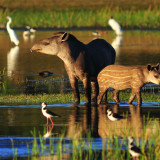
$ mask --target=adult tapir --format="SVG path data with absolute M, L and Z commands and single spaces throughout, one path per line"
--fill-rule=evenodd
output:
M 108 65 L 114 64 L 116 55 L 114 48 L 107 42 L 103 39 L 96 39 L 87 44 L 85 44 L 81 42 L 74 36 L 73 35 L 66 32 L 59 32 L 53 34 L 52 37 L 44 39 L 36 43 L 31 49 L 31 51 L 34 51 L 46 54 L 59 56 L 58 57 L 64 62 L 65 68 L 68 74 L 71 86 L 73 90 L 76 104 L 80 103 L 80 98 L 78 86 L 78 79 L 82 80 L 84 86 L 85 92 L 86 102 L 89 103 L 91 102 L 91 85 L 92 83 L 92 88 L 93 100 L 95 101 L 97 100 L 98 92 L 98 87 L 97 76 L 100 71 L 105 67 Z

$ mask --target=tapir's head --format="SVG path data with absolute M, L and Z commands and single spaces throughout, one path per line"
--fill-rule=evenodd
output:
M 148 82 L 151 82 L 155 84 L 160 85 L 160 73 L 158 72 L 159 68 L 159 64 L 158 64 L 155 66 L 147 65 L 148 75 L 147 76 Z
M 33 45 L 33 46 L 30 51 L 32 52 L 34 51 L 46 54 L 55 55 L 56 55 L 60 52 L 61 48 L 63 42 L 67 41 L 68 38 L 70 34 L 66 32 L 59 32 L 54 34 L 53 35 L 53 36 L 49 38 L 44 39 L 40 41 Z

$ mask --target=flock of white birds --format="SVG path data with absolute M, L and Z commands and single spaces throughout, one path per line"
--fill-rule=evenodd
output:
M 8 33 L 10 37 L 11 42 L 12 42 L 17 46 L 19 45 L 19 41 L 16 33 L 10 26 L 11 22 L 12 22 L 12 18 L 9 16 L 6 17 L 8 20 L 6 27 Z M 110 20 L 109 18 L 108 23 L 110 26 L 115 32 L 117 36 L 122 36 L 123 32 L 120 25 L 117 21 L 112 18 L 114 17 L 110 17 Z M 29 26 L 26 26 L 26 31 L 23 32 L 23 36 L 25 40 L 25 37 L 30 35 L 31 33 L 35 34 L 36 30 Z M 98 32 L 93 32 L 93 35 L 100 35 L 100 33 Z

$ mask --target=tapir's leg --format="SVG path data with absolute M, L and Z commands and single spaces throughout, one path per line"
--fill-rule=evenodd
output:
M 70 83 L 73 90 L 75 101 L 76 104 L 79 104 L 80 102 L 80 97 L 78 85 L 78 79 L 75 78 L 77 77 L 71 77 L 73 78 L 69 77 L 70 79 Z
M 97 98 L 99 91 L 98 82 L 97 81 L 93 81 L 92 83 L 91 81 L 92 91 L 92 101 L 96 103 L 97 102 Z
M 89 78 L 87 77 L 86 77 L 82 80 L 83 82 L 83 83 L 85 91 L 86 103 L 91 103 L 91 82 Z
M 135 97 L 136 95 L 137 97 L 137 88 L 135 89 L 136 88 L 132 88 L 131 94 L 128 104 L 131 104 Z
M 105 88 L 101 87 L 99 89 L 99 94 L 97 103 L 100 104 L 102 100 L 104 94 L 106 93 L 106 94 L 106 98 L 107 100 L 107 95 L 106 91 L 107 93 L 107 89 L 109 88 Z
M 119 90 L 113 90 L 113 98 L 118 105 L 120 103 L 119 98 Z
M 139 89 L 135 88 L 137 89 L 132 89 L 131 95 L 128 103 L 131 104 L 135 97 L 136 95 L 138 103 L 140 106 L 142 103 L 142 101 L 140 91 L 140 87 Z
M 135 97 L 135 92 L 132 90 L 130 98 L 128 102 L 128 104 L 131 104 Z
M 68 74 L 70 83 L 73 90 L 75 100 L 75 104 L 79 104 L 80 102 L 80 97 L 78 85 L 78 79 L 74 76 L 69 68 L 65 65 L 64 65 L 66 70 Z
M 140 89 L 136 91 L 136 95 L 138 103 L 138 105 L 141 105 L 142 103 L 142 101 Z

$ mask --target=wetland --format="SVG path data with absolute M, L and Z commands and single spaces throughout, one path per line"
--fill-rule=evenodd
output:
M 142 98 L 143 102 L 141 108 L 135 101 L 132 105 L 128 105 L 127 102 L 130 92 L 122 93 L 122 100 L 120 105 L 115 104 L 111 98 L 109 98 L 109 104 L 102 104 L 98 106 L 91 104 L 91 106 L 85 105 L 85 98 L 82 98 L 80 105 L 72 106 L 74 100 L 68 77 L 64 68 L 63 62 L 55 56 L 45 55 L 37 53 L 30 53 L 30 49 L 35 42 L 44 38 L 51 36 L 54 31 L 37 31 L 34 37 L 27 37 L 25 40 L 22 35 L 22 31 L 16 31 L 20 41 L 20 45 L 15 47 L 11 44 L 7 32 L 1 30 L 0 35 L 0 68 L 1 72 L 0 87 L 1 94 L 0 103 L 0 159 L 55 159 L 111 159 L 115 158 L 124 159 L 130 159 L 127 146 L 127 137 L 131 136 L 135 137 L 136 143 L 146 155 L 139 158 L 143 159 L 147 158 L 152 159 L 156 159 L 160 156 L 159 149 L 159 142 L 160 138 L 159 133 L 160 91 L 160 87 L 152 84 L 145 85 L 142 89 Z M 149 64 L 156 64 L 160 62 L 160 36 L 159 31 L 139 30 L 124 31 L 123 37 L 116 37 L 113 31 L 107 30 L 100 37 L 112 44 L 116 51 L 116 64 L 143 66 Z M 48 103 L 48 109 L 61 116 L 60 118 L 54 118 L 55 127 L 47 131 L 46 124 L 46 118 L 42 116 L 40 103 L 44 101 Z M 92 31 L 69 31 L 85 44 L 98 37 L 93 36 Z M 105 113 L 108 108 L 112 109 L 116 113 L 123 115 L 124 119 L 114 122 L 110 121 Z M 44 78 L 38 74 L 43 71 L 48 71 L 54 74 Z M 82 97 L 84 96 L 84 91 L 81 85 L 80 90 Z

